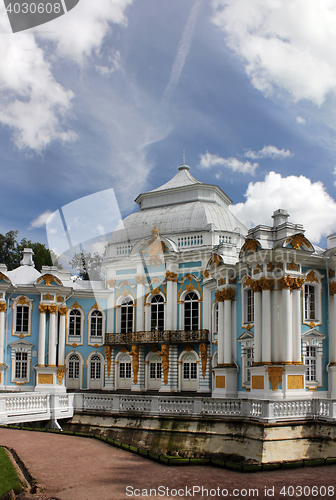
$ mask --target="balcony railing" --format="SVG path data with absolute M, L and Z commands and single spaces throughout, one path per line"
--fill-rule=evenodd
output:
M 105 345 L 122 345 L 153 344 L 174 344 L 178 343 L 182 344 L 189 343 L 208 343 L 209 330 L 203 329 L 202 330 L 188 331 L 181 330 L 173 331 L 168 330 L 160 331 L 147 331 L 123 333 L 107 333 L 105 337 Z

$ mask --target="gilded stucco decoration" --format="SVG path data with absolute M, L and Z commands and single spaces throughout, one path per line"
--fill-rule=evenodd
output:
M 29 306 L 29 302 L 26 297 L 22 296 L 16 301 L 16 305 L 25 305 Z
M 319 281 L 314 271 L 315 270 L 311 270 L 306 276 L 305 278 L 305 282 L 314 282 L 319 283 Z
M 279 285 L 281 289 L 289 289 L 293 286 L 294 278 L 293 278 L 289 276 L 286 276 L 279 279 L 278 280 L 278 285 Z
M 46 313 L 48 309 L 48 305 L 44 304 L 39 304 L 39 309 L 40 313 L 44 314 Z
M 146 282 L 146 277 L 143 275 L 136 275 L 134 279 L 135 279 L 136 283 L 139 285 L 144 285 Z
M 218 285 L 221 286 L 226 284 L 226 278 L 220 278 L 219 282 L 218 280 Z
M 253 275 L 262 273 L 263 271 L 263 266 L 259 264 L 257 264 L 253 270 Z
M 66 372 L 66 368 L 64 367 L 60 367 L 57 369 L 57 373 L 56 375 L 58 382 L 59 385 L 62 385 L 62 383 L 64 376 Z
M 286 245 L 290 243 L 292 244 L 292 246 L 295 250 L 299 250 L 305 246 L 310 249 L 311 248 L 311 244 L 310 243 L 305 237 L 303 234 L 297 234 L 293 236 L 292 236 L 287 239 L 285 243 Z
M 209 266 L 214 265 L 214 267 L 218 267 L 219 266 L 223 263 L 223 259 L 220 255 L 216 254 L 213 254 L 209 262 Z
M 108 279 L 106 283 L 108 287 L 109 288 L 114 288 L 115 286 L 116 280 L 114 279 L 109 279 L 109 281 Z
M 262 291 L 263 290 L 271 290 L 274 284 L 274 279 L 269 279 L 262 277 L 264 278 L 262 278 L 258 280 L 258 284 Z
M 335 270 L 331 269 L 329 269 L 329 273 L 328 275 L 330 279 L 335 277 Z
M 205 379 L 206 373 L 207 364 L 208 356 L 208 351 L 207 344 L 203 343 L 202 342 L 199 346 L 201 356 L 201 360 L 202 372 L 203 379 Z
M 302 277 L 295 277 L 297 278 L 293 278 L 292 287 L 290 287 L 294 290 L 300 290 L 302 287 L 304 283 L 304 278 Z
M 249 331 L 255 326 L 252 324 L 248 324 L 245 326 L 243 326 L 243 328 Z
M 331 283 L 330 282 L 329 291 L 330 289 L 330 294 L 334 295 L 336 292 L 336 281 L 335 281 Z
M 258 240 L 252 239 L 246 239 L 244 244 L 241 249 L 240 253 L 240 257 L 244 256 L 245 254 L 248 255 L 252 253 L 255 253 L 258 249 L 258 247 L 262 247 L 261 246 Z
M 133 369 L 134 383 L 137 384 L 138 382 L 139 362 L 139 347 L 138 345 L 134 345 L 133 344 L 132 349 L 129 353 L 132 358 L 132 365 Z
M 267 270 L 268 272 L 272 272 L 273 271 L 275 267 L 272 262 L 269 262 L 267 266 Z
M 6 283 L 10 283 L 10 279 L 5 275 L 1 272 L 0 273 L 0 281 L 2 281 L 2 280 L 6 282 Z
M 64 297 L 63 296 L 59 296 L 57 299 L 57 302 L 63 302 L 64 301 Z
M 314 322 L 310 322 L 308 326 L 311 328 L 315 328 L 316 324 Z
M 201 274 L 204 280 L 205 279 L 209 278 L 209 272 L 207 270 L 203 270 L 202 269 Z
M 170 351 L 169 345 L 162 344 L 164 345 L 161 346 L 161 351 L 157 354 L 162 357 L 162 367 L 164 384 L 166 385 L 168 384 L 169 364 L 169 349 Z
M 39 279 L 35 282 L 38 284 L 41 284 L 43 280 L 47 286 L 49 286 L 53 283 L 55 283 L 59 285 L 62 285 L 62 282 L 55 276 L 50 274 L 46 274 L 42 276 L 38 278 Z
M 45 295 L 43 295 L 43 300 L 48 300 L 46 301 L 54 300 L 54 296 L 48 293 Z
M 77 301 L 73 302 L 75 303 L 68 309 L 82 309 L 80 305 L 79 305 Z
M 299 271 L 299 265 L 295 264 L 293 260 L 291 263 L 287 263 L 287 270 Z
M 269 381 L 270 381 L 272 389 L 272 391 L 274 391 L 278 390 L 280 382 L 282 381 L 283 371 L 284 373 L 284 368 L 282 367 L 273 366 L 267 368 L 268 372 Z
M 59 314 L 62 316 L 66 315 L 67 311 L 67 307 L 65 305 L 60 307 L 59 308 Z
M 229 284 L 235 284 L 236 282 L 236 278 L 231 277 L 230 279 L 229 277 Z
M 7 308 L 6 302 L 0 302 L 0 312 L 5 312 Z
M 225 288 L 227 289 L 217 290 L 215 293 L 215 301 L 220 302 L 227 300 L 233 300 L 235 297 L 235 290 L 231 288 Z
M 178 276 L 178 274 L 174 272 L 170 271 L 166 271 L 165 276 L 166 280 L 169 281 L 173 282 L 177 282 Z
M 164 252 L 165 248 L 161 241 L 159 237 L 159 231 L 155 226 L 154 229 L 151 231 L 152 237 L 149 241 L 148 244 L 149 264 L 157 267 L 163 263 L 163 259 L 162 254 Z M 145 253 L 142 249 L 139 253 L 143 255 Z
M 128 289 L 124 289 L 121 294 L 121 296 L 125 297 L 129 296 L 129 291 Z
M 55 304 L 51 305 L 50 306 L 49 304 L 48 309 L 51 315 L 52 314 L 56 314 L 57 312 L 57 305 Z
M 195 290 L 195 286 L 192 284 L 187 284 L 185 288 L 185 290 L 190 291 L 191 291 Z

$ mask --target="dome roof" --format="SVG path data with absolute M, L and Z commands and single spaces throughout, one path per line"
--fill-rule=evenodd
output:
M 36 270 L 33 266 L 27 265 L 22 265 L 17 268 L 11 271 L 7 271 L 6 275 L 7 275 L 14 284 L 19 285 L 23 284 L 28 285 L 33 284 L 42 274 Z
M 247 229 L 227 208 L 211 202 L 194 201 L 194 202 L 142 210 L 132 214 L 125 218 L 123 222 L 124 229 L 116 230 L 109 240 L 109 244 L 119 243 L 129 241 L 139 240 L 143 238 L 150 237 L 154 226 L 158 229 L 161 236 L 175 235 L 190 232 L 210 230 L 211 227 L 216 230 L 226 231 L 247 234 Z

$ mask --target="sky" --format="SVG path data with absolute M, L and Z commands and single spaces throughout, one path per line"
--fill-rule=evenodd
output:
M 0 1 L 0 155 L 2 212 L 0 233 L 19 229 L 19 237 L 47 243 L 46 222 L 49 215 L 78 200 L 111 189 L 123 218 L 138 208 L 134 201 L 138 194 L 155 188 L 172 178 L 181 162 L 184 148 L 191 174 L 202 182 L 218 185 L 233 200 L 231 211 L 248 227 L 258 224 L 272 225 L 271 214 L 278 208 L 288 209 L 291 222 L 304 224 L 308 239 L 326 247 L 326 236 L 336 231 L 336 25 L 336 7 L 332 0 L 154 0 L 81 0 L 70 12 L 44 25 L 18 33 L 12 33 L 4 6 Z

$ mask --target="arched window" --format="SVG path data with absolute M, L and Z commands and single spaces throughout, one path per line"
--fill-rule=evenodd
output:
M 304 286 L 304 290 L 305 312 L 305 319 L 306 321 L 311 320 L 316 320 L 317 317 L 316 312 L 316 286 L 312 284 L 305 284 Z
M 68 374 L 68 378 L 71 379 L 79 379 L 79 359 L 78 355 L 74 354 L 73 354 L 69 357 Z
M 72 309 L 69 315 L 69 335 L 72 336 L 81 336 L 81 329 L 82 317 L 81 312 L 77 309 Z
M 152 297 L 151 304 L 151 331 L 163 331 L 164 329 L 164 300 L 162 296 L 160 295 L 155 295 Z
M 90 328 L 90 332 L 91 336 L 95 336 L 100 337 L 102 336 L 103 324 L 103 316 L 101 312 L 97 310 L 96 310 L 91 313 Z
M 90 378 L 96 380 L 101 378 L 101 359 L 98 355 L 94 355 L 91 357 L 90 364 Z
M 130 298 L 126 298 L 122 301 L 121 308 L 121 333 L 128 333 L 133 331 L 133 300 Z
M 198 330 L 199 326 L 199 306 L 198 297 L 195 292 L 190 292 L 185 296 L 184 305 L 184 331 L 191 331 Z

